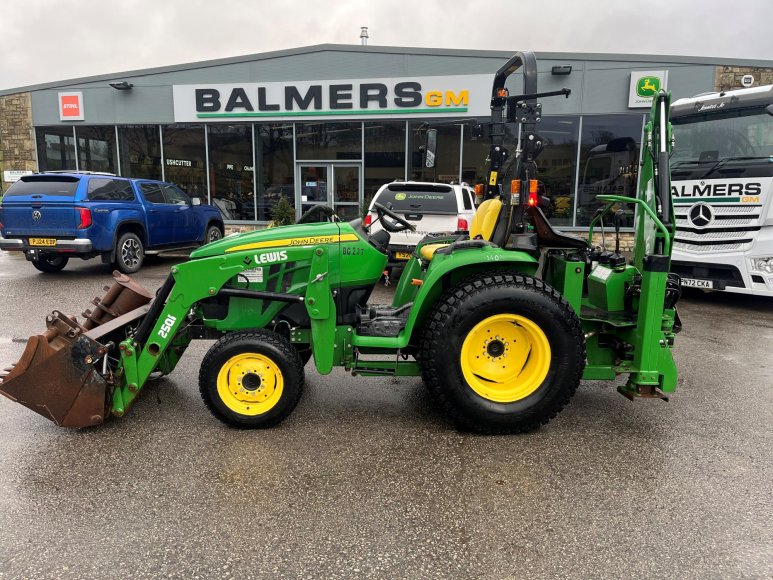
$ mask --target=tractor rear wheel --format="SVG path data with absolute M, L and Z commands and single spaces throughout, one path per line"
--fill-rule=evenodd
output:
M 540 280 L 504 271 L 493 271 L 467 279 L 445 293 L 429 313 L 420 347 L 422 374 L 430 390 L 453 422 L 462 429 L 484 433 L 515 433 L 531 431 L 548 422 L 568 403 L 578 386 L 585 363 L 585 344 L 579 321 L 572 308 L 558 292 Z
M 275 333 L 264 330 L 251 330 L 230 333 L 219 340 L 210 348 L 202 363 L 199 375 L 200 392 L 206 405 L 217 418 L 230 426 L 243 429 L 272 427 L 280 423 L 293 411 L 300 399 L 304 384 L 304 375 L 302 362 L 295 347 L 285 338 Z

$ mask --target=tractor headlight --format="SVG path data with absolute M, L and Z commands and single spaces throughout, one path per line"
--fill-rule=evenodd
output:
M 773 274 L 773 257 L 764 257 L 762 258 L 756 258 L 752 259 L 752 266 L 754 270 L 763 272 L 769 274 Z

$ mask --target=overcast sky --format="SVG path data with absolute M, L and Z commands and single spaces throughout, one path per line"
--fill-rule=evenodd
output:
M 766 59 L 773 60 L 773 0 L 491 0 L 487 1 L 425 0 L 4 0 L 0 1 L 0 89 L 66 79 L 328 43 L 359 44 L 360 25 L 369 27 L 371 45 L 480 49 L 659 54 Z

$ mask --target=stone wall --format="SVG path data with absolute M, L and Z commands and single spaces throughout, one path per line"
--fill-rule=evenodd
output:
M 0 171 L 17 170 L 37 171 L 30 92 L 10 95 L 0 96 Z M 5 191 L 12 183 L 2 182 L 2 190 Z
M 717 66 L 715 70 L 715 82 L 714 91 L 720 91 L 744 88 L 741 84 L 741 80 L 744 75 L 751 74 L 754 78 L 754 82 L 753 87 L 765 85 L 773 84 L 773 68 L 751 67 L 727 66 Z
M 626 252 L 632 252 L 634 247 L 634 232 L 620 232 L 620 250 Z M 605 235 L 606 247 L 608 251 L 614 251 L 615 247 L 615 234 L 614 227 L 605 227 Z M 597 226 L 594 230 L 592 242 L 594 246 L 601 246 L 602 240 L 601 234 Z M 587 232 L 583 233 L 579 232 L 572 232 L 572 235 L 578 236 L 587 240 Z

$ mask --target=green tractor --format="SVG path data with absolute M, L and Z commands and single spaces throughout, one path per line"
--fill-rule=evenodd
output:
M 537 159 L 544 142 L 536 131 L 542 110 L 536 99 L 570 92 L 537 93 L 536 56 L 522 51 L 496 73 L 492 94 L 490 167 L 485 194 L 468 234 L 430 235 L 420 243 L 401 276 L 391 306 L 367 303 L 384 270 L 390 234 L 414 227 L 386 206 L 375 206 L 384 229 L 372 236 L 360 221 L 307 223 L 230 236 L 197 249 L 188 261 L 175 266 L 155 297 L 126 277 L 117 275 L 115 284 L 81 323 L 56 311 L 48 317 L 46 334 L 31 337 L 25 352 L 0 385 L 0 392 L 64 426 L 83 427 L 101 423 L 107 415 L 124 416 L 151 376 L 171 373 L 193 338 L 218 339 L 201 362 L 199 385 L 204 402 L 217 418 L 237 428 L 271 427 L 279 423 L 295 409 L 304 388 L 304 367 L 311 358 L 320 375 L 341 367 L 359 376 L 420 376 L 452 422 L 462 429 L 485 433 L 524 433 L 548 422 L 567 404 L 582 380 L 614 380 L 621 374 L 629 377 L 618 389 L 628 397 L 666 398 L 676 388 L 677 374 L 671 351 L 679 325 L 675 306 L 680 292 L 679 279 L 668 273 L 673 234 L 668 162 L 671 143 L 667 93 L 656 96 L 646 131 L 639 197 L 598 196 L 606 205 L 595 218 L 587 240 L 561 234 L 546 220 L 537 195 Z M 590 244 L 593 229 L 606 218 L 619 224 L 622 203 L 636 205 L 636 243 L 632 259 Z M 519 142 L 513 157 L 504 146 L 505 123 L 519 123 Z M 524 94 L 511 97 L 504 85 L 507 77 L 522 68 Z M 515 178 L 505 188 L 503 176 L 509 172 Z

